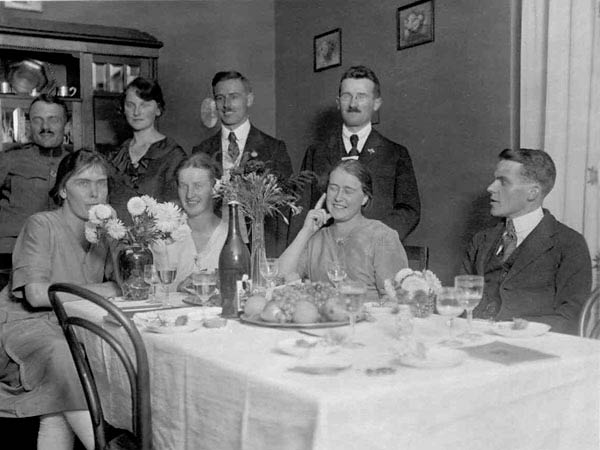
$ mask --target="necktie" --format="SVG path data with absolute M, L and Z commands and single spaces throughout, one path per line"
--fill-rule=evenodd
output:
M 505 232 L 503 233 L 502 240 L 503 249 L 502 254 L 502 261 L 505 262 L 515 250 L 517 246 L 517 237 L 515 228 L 512 220 L 507 218 Z
M 235 134 L 232 130 L 229 134 L 228 139 L 229 140 L 228 153 L 233 162 L 235 163 L 240 153 L 240 151 L 239 147 L 237 143 L 237 139 Z
M 356 134 L 354 134 L 350 136 L 351 149 L 348 155 L 350 156 L 354 156 L 359 157 L 360 153 L 357 146 L 359 138 Z

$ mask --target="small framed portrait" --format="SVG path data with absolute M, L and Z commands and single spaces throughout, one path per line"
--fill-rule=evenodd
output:
M 433 0 L 420 0 L 397 9 L 397 49 L 400 50 L 420 45 L 434 41 L 434 4 Z
M 10 9 L 15 9 L 31 11 L 42 12 L 43 8 L 42 7 L 42 1 L 4 1 L 4 7 Z
M 314 38 L 314 71 L 316 72 L 342 65 L 341 33 L 341 29 L 338 28 L 316 36 Z

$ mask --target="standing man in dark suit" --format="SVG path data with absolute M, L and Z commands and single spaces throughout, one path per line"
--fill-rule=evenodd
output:
M 492 184 L 487 189 L 491 198 L 491 215 L 506 219 L 495 227 L 479 232 L 474 236 L 463 261 L 463 273 L 483 275 L 485 279 L 483 299 L 474 312 L 475 317 L 509 320 L 520 318 L 549 324 L 555 332 L 576 334 L 578 317 L 583 304 L 589 295 L 591 287 L 591 260 L 587 245 L 582 235 L 556 220 L 550 212 L 542 208 L 543 201 L 554 185 L 556 174 L 554 163 L 548 154 L 541 150 L 520 149 L 514 150 L 506 149 L 500 153 Z
M 192 153 L 201 152 L 207 153 L 213 157 L 226 176 L 231 169 L 239 165 L 243 157 L 250 160 L 255 159 L 267 163 L 269 168 L 282 179 L 288 178 L 292 173 L 292 164 L 284 142 L 276 139 L 259 130 L 250 123 L 249 117 L 250 109 L 254 100 L 254 95 L 249 80 L 237 71 L 223 71 L 215 74 L 212 81 L 213 95 L 221 122 L 221 130 L 216 134 L 193 148 Z M 287 225 L 278 217 L 268 217 L 265 222 L 265 232 L 266 250 L 268 256 L 279 256 L 286 246 Z
M 373 115 L 382 105 L 379 80 L 372 70 L 364 66 L 355 66 L 349 68 L 341 77 L 337 102 L 343 121 L 343 126 L 331 132 L 327 138 L 310 146 L 306 151 L 301 170 L 309 170 L 318 174 L 318 181 L 306 188 L 303 200 L 304 211 L 308 211 L 325 191 L 329 172 L 341 159 L 357 159 L 370 170 L 373 181 L 373 204 L 363 212 L 367 218 L 380 220 L 398 232 L 401 241 L 414 230 L 420 219 L 420 199 L 411 160 L 406 148 L 389 140 L 373 129 L 371 123 Z M 294 218 L 288 239 L 288 243 L 292 241 L 303 222 L 305 213 Z

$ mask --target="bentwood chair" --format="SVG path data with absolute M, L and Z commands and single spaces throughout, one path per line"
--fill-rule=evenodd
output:
M 581 311 L 579 318 L 579 336 L 596 339 L 600 339 L 600 289 L 596 288 L 591 294 L 589 298 L 586 301 Z
M 414 270 L 420 271 L 428 269 L 429 253 L 429 248 L 426 246 L 419 246 L 405 245 L 404 248 L 407 255 L 409 267 Z
M 50 286 L 48 290 L 50 301 L 69 345 L 86 398 L 94 429 L 95 450 L 132 449 L 151 450 L 151 422 L 150 399 L 149 370 L 146 350 L 139 332 L 133 322 L 117 307 L 103 297 L 82 287 L 64 283 L 58 283 Z M 84 345 L 77 336 L 76 329 L 84 328 L 108 343 L 121 360 L 126 371 L 131 389 L 132 403 L 132 432 L 115 428 L 105 420 L 98 391 Z M 120 324 L 124 333 L 110 333 L 98 324 L 77 315 L 69 315 L 64 308 L 60 293 L 71 294 L 91 302 L 104 309 L 114 320 Z M 135 366 L 128 351 L 133 346 L 135 357 Z M 128 337 L 122 343 L 119 336 Z

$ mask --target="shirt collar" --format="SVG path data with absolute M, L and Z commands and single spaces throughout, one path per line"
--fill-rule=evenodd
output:
M 371 132 L 372 128 L 371 122 L 370 122 L 357 132 L 353 132 L 349 130 L 345 124 L 343 124 L 342 129 L 342 136 L 346 152 L 348 153 L 352 147 L 350 141 L 350 135 L 356 134 L 359 139 L 357 145 L 359 152 L 361 152 L 368 137 Z
M 517 245 L 520 245 L 525 239 L 541 221 L 544 215 L 543 211 L 541 206 L 533 211 L 526 214 L 522 216 L 512 219 L 515 229 L 517 236 Z
M 231 131 L 233 131 L 236 137 L 240 151 L 243 151 L 244 147 L 250 131 L 251 125 L 248 118 L 236 128 L 232 130 L 222 125 L 221 130 L 222 141 L 227 141 L 228 146 L 228 137 Z

